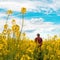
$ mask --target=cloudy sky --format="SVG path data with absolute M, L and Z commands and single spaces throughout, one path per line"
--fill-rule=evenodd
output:
M 22 18 L 21 8 L 24 7 L 27 9 L 24 19 L 24 22 L 23 33 L 24 31 L 29 38 L 34 39 L 37 33 L 40 33 L 42 38 L 46 38 L 48 34 L 52 36 L 53 35 L 57 34 L 58 36 L 60 33 L 60 0 L 12 0 L 14 1 L 10 0 L 0 0 L 0 33 L 3 29 L 3 25 L 5 24 L 7 17 L 7 13 L 6 15 L 7 10 L 10 10 L 10 8 L 13 12 L 11 16 L 9 17 L 8 22 L 10 28 L 11 26 L 11 20 L 14 19 L 16 20 L 16 24 L 18 24 L 21 28 L 22 22 L 21 24 Z

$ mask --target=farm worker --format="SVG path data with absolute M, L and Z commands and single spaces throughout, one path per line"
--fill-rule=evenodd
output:
M 35 37 L 35 41 L 38 45 L 38 47 L 41 47 L 42 45 L 42 38 L 41 38 L 39 33 L 38 32 L 36 39 Z

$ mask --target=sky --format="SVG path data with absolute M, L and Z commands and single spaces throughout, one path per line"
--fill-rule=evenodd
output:
M 16 20 L 16 24 L 18 24 L 21 28 L 22 22 L 22 17 L 21 8 L 24 7 L 26 8 L 26 12 L 24 16 L 24 22 L 23 33 L 24 31 L 29 38 L 34 39 L 35 38 L 37 33 L 41 33 L 40 34 L 42 38 L 47 38 L 49 34 L 51 36 L 56 35 L 60 35 L 60 0 L 12 0 L 14 1 L 10 0 L 0 0 L 0 32 L 4 31 L 3 30 L 3 26 L 6 22 L 7 16 L 6 12 L 8 11 L 6 10 L 12 10 L 13 12 L 11 16 L 9 17 L 8 22 L 9 27 L 11 27 L 12 23 L 11 25 L 11 20 L 14 19 Z

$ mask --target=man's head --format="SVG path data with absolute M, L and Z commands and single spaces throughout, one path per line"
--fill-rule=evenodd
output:
M 38 33 L 37 36 L 38 37 L 41 35 Z

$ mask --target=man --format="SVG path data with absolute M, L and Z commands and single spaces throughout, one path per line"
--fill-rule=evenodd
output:
M 38 48 L 37 50 L 38 54 L 38 56 L 37 60 L 43 60 L 41 56 L 42 56 L 42 52 L 41 48 L 42 44 L 42 38 L 41 38 L 39 33 L 38 33 L 36 38 L 35 39 L 36 44 L 37 43 L 39 49 L 40 47 L 40 52 Z
M 35 37 L 35 41 L 38 45 L 40 48 L 42 45 L 42 38 L 41 38 L 39 33 L 38 32 L 36 39 Z

